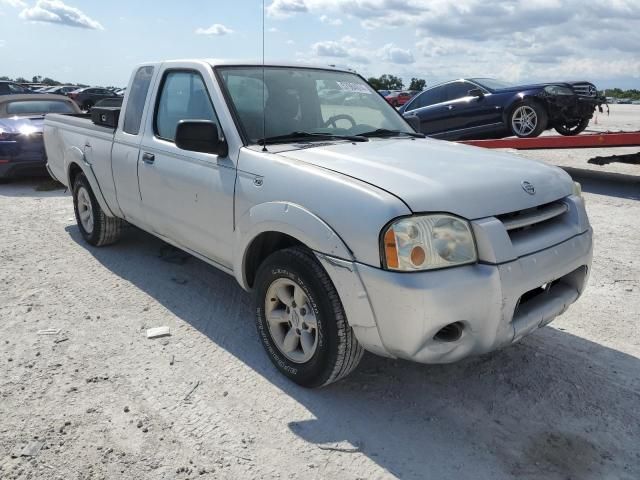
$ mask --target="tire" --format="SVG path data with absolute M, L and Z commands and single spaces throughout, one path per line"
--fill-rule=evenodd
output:
M 527 99 L 516 104 L 512 109 L 509 115 L 508 124 L 509 128 L 513 135 L 523 138 L 531 138 L 539 136 L 547 127 L 548 123 L 548 115 L 544 107 L 539 102 Z M 528 115 L 534 115 L 528 117 L 527 123 L 523 123 L 523 116 L 526 117 Z
M 92 101 L 85 101 L 82 105 L 82 110 L 86 111 L 90 111 L 94 104 Z
M 577 135 L 586 129 L 590 121 L 590 118 L 582 118 L 578 123 L 569 125 L 567 124 L 558 125 L 554 127 L 556 131 L 562 135 L 567 136 L 572 136 Z
M 85 175 L 81 172 L 76 178 L 73 187 L 73 199 L 75 215 L 78 227 L 84 239 L 90 244 L 94 246 L 101 246 L 111 244 L 115 242 L 120 238 L 123 224 L 123 222 L 120 218 L 107 216 L 100 206 Z
M 275 252 L 266 259 L 258 269 L 255 285 L 255 300 L 258 334 L 269 357 L 279 371 L 294 382 L 305 387 L 321 387 L 339 380 L 355 369 L 363 356 L 364 351 L 347 322 L 346 316 L 338 294 L 330 278 L 311 252 L 305 248 L 294 247 Z M 297 330 L 296 350 L 284 348 L 288 335 Z M 303 347 L 303 337 L 315 339 L 314 348 L 306 351 Z M 288 305 L 282 301 L 283 291 L 290 296 Z M 296 298 L 303 299 L 304 307 L 295 303 Z M 279 319 L 270 322 L 266 317 Z M 298 313 L 289 315 L 290 310 Z

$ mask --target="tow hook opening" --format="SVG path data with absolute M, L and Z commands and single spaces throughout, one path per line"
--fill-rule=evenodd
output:
M 461 338 L 464 326 L 461 322 L 454 322 L 443 327 L 435 334 L 434 339 L 439 341 L 446 342 L 455 342 Z

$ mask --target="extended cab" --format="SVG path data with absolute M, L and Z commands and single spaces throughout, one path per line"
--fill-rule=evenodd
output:
M 364 351 L 426 363 L 451 362 L 508 345 L 552 321 L 575 301 L 585 288 L 592 258 L 592 234 L 579 186 L 561 169 L 510 155 L 422 137 L 357 74 L 336 69 L 287 65 L 265 65 L 193 60 L 143 64 L 134 70 L 121 110 L 93 108 L 93 121 L 86 115 L 46 115 L 44 133 L 50 174 L 72 190 L 78 229 L 90 244 L 100 246 L 117 241 L 124 221 L 145 230 L 234 276 L 244 289 L 254 292 L 259 336 L 271 360 L 282 373 L 303 386 L 321 386 L 340 379 L 356 367 Z M 331 103 L 318 93 L 329 89 L 342 90 L 350 99 L 347 105 Z

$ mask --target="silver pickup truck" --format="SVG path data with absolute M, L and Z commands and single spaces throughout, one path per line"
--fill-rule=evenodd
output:
M 78 228 L 88 243 L 100 246 L 116 242 L 126 221 L 234 276 L 243 288 L 254 293 L 258 335 L 274 365 L 294 382 L 311 387 L 330 384 L 354 370 L 366 349 L 376 354 L 426 363 L 446 363 L 506 346 L 552 321 L 578 299 L 585 287 L 592 259 L 592 233 L 579 187 L 563 170 L 510 155 L 422 137 L 357 74 L 342 70 L 298 65 L 235 63 L 213 60 L 146 63 L 134 69 L 121 110 L 97 110 L 91 119 L 81 115 L 46 115 L 44 135 L 50 174 L 72 190 Z

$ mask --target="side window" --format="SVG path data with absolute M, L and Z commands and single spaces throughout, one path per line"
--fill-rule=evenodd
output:
M 454 82 L 446 85 L 446 101 L 450 101 L 466 97 L 468 96 L 468 91 L 473 87 L 466 82 Z
M 409 111 L 427 106 L 436 104 L 444 101 L 443 88 L 441 87 L 435 87 L 422 93 L 412 101 L 407 111 Z
M 191 71 L 170 71 L 165 75 L 156 109 L 154 127 L 156 135 L 165 140 L 174 141 L 177 125 L 180 120 L 210 120 L 219 125 L 208 93 L 203 80 L 199 73 Z
M 10 91 L 9 88 L 9 84 L 5 83 L 0 83 L 0 93 L 7 93 Z
M 146 99 L 154 69 L 152 66 L 145 66 L 138 69 L 132 83 L 128 98 L 123 127 L 123 131 L 131 135 L 135 135 L 139 134 L 142 115 L 144 108 Z

